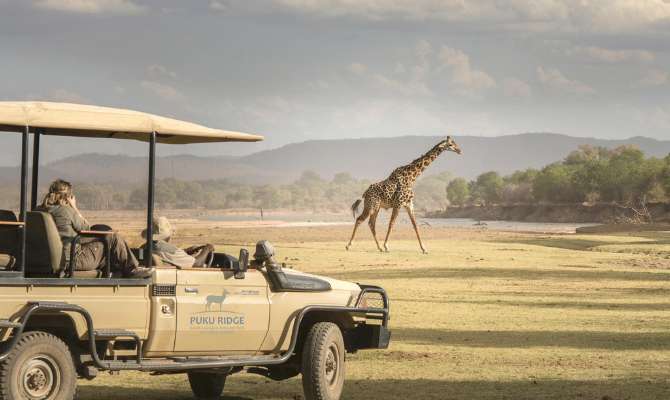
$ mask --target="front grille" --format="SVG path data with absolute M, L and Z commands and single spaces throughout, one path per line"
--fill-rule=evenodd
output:
M 174 285 L 153 285 L 152 288 L 152 296 L 157 297 L 171 297 L 176 296 L 176 286 Z

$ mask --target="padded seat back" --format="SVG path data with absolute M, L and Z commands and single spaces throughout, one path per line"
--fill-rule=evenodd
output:
M 13 211 L 9 210 L 0 210 L 0 221 L 5 221 L 14 222 L 18 221 L 16 215 Z
M 10 257 L 9 264 L 1 267 L 11 268 L 13 265 L 16 259 L 20 243 L 20 236 L 21 228 L 14 226 L 0 226 L 0 254 L 9 255 Z M 9 210 L 0 210 L 0 221 L 11 222 L 16 222 L 17 218 L 14 212 Z
M 51 215 L 46 212 L 32 211 L 27 213 L 26 274 L 28 275 L 51 276 L 60 274 L 61 268 L 61 261 L 63 257 L 63 246 L 55 223 Z
M 143 257 L 146 253 L 144 250 L 144 245 L 139 248 L 131 248 L 131 251 L 140 264 L 140 266 L 144 267 L 146 263 Z M 170 266 L 162 262 L 161 257 L 156 254 L 152 254 L 152 260 L 151 265 L 154 267 L 163 267 Z

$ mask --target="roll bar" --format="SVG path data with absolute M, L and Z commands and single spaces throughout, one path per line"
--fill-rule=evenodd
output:
M 35 209 L 38 203 L 38 190 L 40 146 L 41 136 L 48 135 L 124 139 L 138 140 L 149 143 L 149 166 L 147 200 L 147 243 L 145 249 L 151 254 L 153 245 L 152 238 L 152 219 L 154 208 L 156 142 L 174 144 L 229 142 L 254 142 L 263 140 L 264 136 L 216 129 L 192 123 L 136 111 L 89 105 L 32 101 L 12 102 L 0 101 L 0 131 L 22 133 L 20 221 L 25 223 L 28 206 L 28 155 L 29 135 L 33 133 L 32 178 L 30 208 Z M 1 275 L 18 275 L 25 277 L 26 228 L 24 224 L 22 230 L 17 272 L 0 271 Z M 151 262 L 151 257 L 146 257 L 148 267 Z
M 25 278 L 25 271 L 27 228 L 26 223 L 27 219 L 28 201 L 28 197 L 29 137 L 31 133 L 31 127 L 25 126 L 22 135 L 20 181 L 20 204 L 19 221 L 23 224 L 16 227 L 21 230 L 18 262 L 12 276 L 18 272 L 21 277 Z M 155 158 L 157 137 L 158 133 L 154 131 L 149 135 L 149 166 L 147 188 L 147 225 L 146 229 L 147 235 L 147 241 L 145 248 L 148 254 L 152 254 L 153 249 L 152 232 L 154 205 L 155 181 Z M 31 192 L 30 209 L 34 210 L 37 206 L 38 201 L 37 197 L 38 193 L 39 173 L 40 139 L 42 133 L 42 129 L 36 129 L 33 134 L 32 173 Z M 151 267 L 151 257 L 145 257 L 147 267 Z

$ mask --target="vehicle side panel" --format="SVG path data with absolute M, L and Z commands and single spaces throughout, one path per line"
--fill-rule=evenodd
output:
M 136 332 L 141 338 L 146 338 L 148 334 L 149 306 L 149 286 L 80 286 L 75 284 L 58 286 L 50 285 L 27 285 L 0 286 L 0 319 L 12 319 L 25 308 L 27 303 L 31 301 L 45 301 L 62 302 L 80 305 L 90 313 L 95 323 L 95 329 L 124 329 Z M 84 338 L 87 331 L 86 323 L 82 317 L 77 314 L 71 314 L 79 337 Z
M 284 351 L 288 349 L 290 344 L 291 333 L 293 329 L 293 320 L 300 311 L 307 306 L 312 305 L 324 305 L 345 307 L 351 300 L 352 295 L 350 291 L 332 290 L 327 292 L 274 292 L 269 294 L 270 306 L 270 328 L 267 336 L 261 347 L 261 352 L 271 352 Z
M 268 286 L 264 276 L 258 271 L 248 271 L 244 279 L 235 279 L 233 271 L 210 268 L 206 269 L 187 269 L 177 271 L 177 330 L 174 353 L 185 355 L 207 355 L 240 353 L 245 354 L 253 354 L 258 351 L 267 334 L 269 321 Z
M 172 354 L 174 348 L 176 336 L 177 310 L 177 300 L 176 295 L 168 295 L 169 290 L 151 297 L 151 311 L 149 336 L 143 347 L 145 356 L 150 357 L 168 356 Z M 154 284 L 156 287 L 168 289 L 172 287 L 176 288 L 177 278 L 177 268 L 157 268 L 154 279 Z

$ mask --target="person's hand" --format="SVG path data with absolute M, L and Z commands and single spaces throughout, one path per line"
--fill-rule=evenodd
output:
M 190 255 L 200 250 L 201 246 L 191 246 L 183 250 L 185 251 L 185 252 Z

